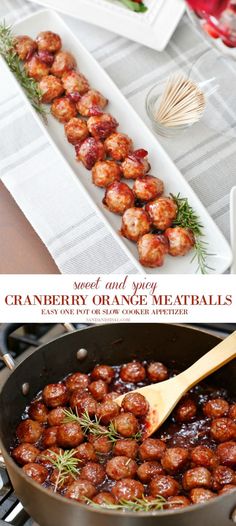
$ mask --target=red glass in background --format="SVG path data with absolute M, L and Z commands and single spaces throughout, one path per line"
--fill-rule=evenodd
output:
M 236 47 L 236 0 L 185 0 L 191 10 L 195 13 L 196 17 L 195 19 L 208 36 L 214 39 L 220 38 L 227 47 Z
M 212 15 L 218 16 L 227 6 L 229 2 L 229 0 L 187 0 L 187 3 L 196 11 L 201 11 L 209 14 Z

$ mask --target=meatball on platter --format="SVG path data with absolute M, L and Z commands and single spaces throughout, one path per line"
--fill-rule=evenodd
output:
M 223 273 L 231 264 L 231 251 L 228 243 L 192 189 L 154 136 L 107 74 L 54 11 L 45 10 L 32 15 L 15 25 L 13 29 L 16 40 L 15 50 L 24 65 L 25 70 L 38 84 L 42 97 L 42 102 L 47 114 L 47 125 L 32 107 L 26 95 L 22 92 L 35 117 L 65 165 L 65 177 L 71 178 L 71 184 L 78 187 L 78 207 L 80 199 L 89 200 L 140 273 L 194 273 L 199 271 L 196 255 L 196 237 L 188 227 L 179 222 L 176 195 L 186 199 L 202 226 L 203 240 L 206 244 L 205 267 L 208 273 Z

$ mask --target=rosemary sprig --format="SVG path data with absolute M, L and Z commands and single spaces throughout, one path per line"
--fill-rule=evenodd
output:
M 80 424 L 82 429 L 85 434 L 90 433 L 98 438 L 104 436 L 108 438 L 112 442 L 116 441 L 123 438 L 117 431 L 113 422 L 110 422 L 109 426 L 105 429 L 100 423 L 100 419 L 95 415 L 94 419 L 92 419 L 87 410 L 79 417 L 77 410 L 74 414 L 71 409 L 64 409 L 65 419 L 65 423 L 69 422 L 73 422 L 75 421 Z M 140 440 L 141 436 L 142 436 L 140 431 L 131 437 L 136 440 Z
M 106 503 L 102 505 L 104 507 L 111 510 L 121 510 L 125 511 L 126 510 L 136 512 L 146 512 L 162 510 L 164 506 L 167 502 L 165 498 L 161 496 L 159 496 L 154 499 L 150 501 L 144 496 L 141 498 L 136 498 L 132 501 L 124 499 L 120 500 L 117 504 Z M 100 507 L 102 506 L 86 498 L 86 503 L 98 508 Z
M 120 0 L 124 5 L 133 11 L 138 12 L 146 12 L 148 8 L 142 3 L 144 2 L 138 2 L 134 0 Z
M 188 199 L 180 196 L 180 194 L 175 195 L 171 194 L 170 195 L 176 204 L 178 209 L 177 216 L 173 224 L 175 226 L 180 226 L 184 228 L 189 228 L 193 233 L 195 241 L 194 247 L 195 253 L 191 261 L 191 263 L 196 260 L 197 262 L 197 267 L 196 272 L 199 272 L 203 274 L 207 274 L 208 270 L 215 270 L 207 264 L 207 258 L 213 255 L 208 252 L 207 247 L 208 243 L 204 239 L 203 227 L 198 216 L 195 212 L 193 208 L 189 204 Z
M 55 493 L 59 487 L 63 485 L 68 476 L 72 476 L 75 480 L 79 473 L 78 463 L 81 462 L 78 458 L 74 457 L 75 449 L 65 450 L 58 453 L 51 451 L 50 461 L 54 467 L 58 470 L 58 473 L 55 484 L 54 491 Z M 46 461 L 49 458 L 45 456 Z
M 34 108 L 43 118 L 46 123 L 46 115 L 47 113 L 45 107 L 42 105 L 41 100 L 42 94 L 38 86 L 38 83 L 32 78 L 28 76 L 25 70 L 22 62 L 17 54 L 14 49 L 15 43 L 15 39 L 10 26 L 6 26 L 5 21 L 0 26 L 0 55 L 3 57 L 11 71 L 17 79 L 24 90 L 29 100 Z

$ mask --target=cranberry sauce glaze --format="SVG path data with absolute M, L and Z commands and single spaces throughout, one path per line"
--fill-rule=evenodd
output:
M 212 388 L 205 384 L 199 384 L 184 397 L 162 427 L 150 438 L 141 438 L 149 405 L 141 394 L 126 394 L 121 409 L 114 400 L 117 396 L 148 384 L 159 382 L 178 373 L 174 366 L 168 369 L 160 362 L 148 363 L 135 361 L 115 367 L 97 364 L 90 374 L 73 373 L 56 384 L 47 384 L 26 409 L 16 430 L 16 438 L 10 454 L 26 474 L 40 484 L 66 497 L 80 502 L 120 509 L 127 506 L 127 501 L 137 503 L 140 498 L 145 510 L 180 508 L 207 501 L 219 495 L 236 489 L 236 404 L 225 389 Z

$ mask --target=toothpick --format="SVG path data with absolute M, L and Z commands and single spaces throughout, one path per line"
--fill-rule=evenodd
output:
M 156 104 L 157 108 L 154 109 L 154 116 L 156 121 L 165 126 L 172 127 L 195 123 L 200 119 L 205 109 L 205 97 L 203 93 L 197 85 L 193 81 L 186 78 L 181 74 L 174 74 L 169 77 L 163 92 Z

